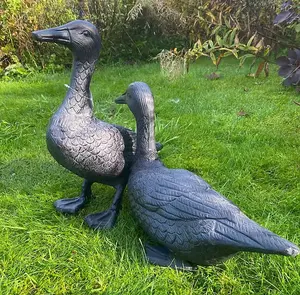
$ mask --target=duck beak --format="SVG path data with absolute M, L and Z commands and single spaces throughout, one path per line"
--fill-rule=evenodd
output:
M 115 99 L 115 103 L 118 104 L 127 104 L 126 99 L 126 93 L 124 94 L 119 97 Z
M 70 36 L 69 31 L 67 27 L 63 25 L 58 27 L 42 30 L 40 30 L 32 32 L 32 36 L 36 41 L 43 42 L 50 42 L 62 44 L 69 44 L 71 40 L 70 41 Z

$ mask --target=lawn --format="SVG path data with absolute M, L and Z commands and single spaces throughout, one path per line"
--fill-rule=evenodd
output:
M 61 102 L 66 91 L 64 84 L 69 82 L 69 72 L 58 74 L 37 74 L 20 81 L 0 83 L 0 294 L 162 294 L 235 294 L 239 295 L 260 294 L 300 294 L 300 258 L 291 258 L 242 252 L 219 267 L 199 267 L 196 273 L 186 273 L 150 265 L 144 259 L 142 244 L 147 239 L 131 215 L 126 193 L 123 208 L 116 227 L 111 231 L 94 232 L 84 224 L 83 219 L 87 214 L 104 210 L 112 201 L 113 189 L 99 184 L 92 186 L 95 197 L 77 216 L 67 216 L 56 212 L 52 203 L 59 198 L 78 196 L 83 181 L 57 164 L 47 151 L 45 140 L 45 132 L 49 119 Z M 173 80 L 168 80 L 161 75 L 158 64 L 99 67 L 93 78 L 92 85 L 96 117 L 133 128 L 135 124 L 133 117 L 127 107 L 114 104 L 113 99 L 123 93 L 129 83 L 138 80 L 148 82 L 154 94 L 156 106 L 156 139 L 165 145 L 160 155 L 167 167 L 188 169 L 201 176 L 216 189 L 238 205 L 248 216 L 269 229 L 299 245 L 300 241 L 300 119 L 300 107 L 292 102 L 300 100 L 295 91 L 283 88 L 274 65 L 269 78 L 246 78 L 248 67 L 239 69 L 235 60 L 227 60 L 219 66 L 222 78 L 218 80 L 207 80 L 205 76 L 215 70 L 207 60 L 192 65 L 189 75 Z

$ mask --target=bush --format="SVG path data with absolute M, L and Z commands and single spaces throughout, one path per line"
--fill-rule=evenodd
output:
M 256 36 L 264 35 L 266 44 L 276 43 L 277 38 L 273 31 L 273 20 L 281 4 L 279 0 L 201 0 L 80 0 L 1 0 L 0 5 L 0 65 L 2 69 L 9 69 L 10 64 L 18 64 L 18 68 L 25 69 L 29 66 L 54 69 L 71 64 L 67 52 L 64 48 L 48 44 L 39 45 L 32 40 L 30 33 L 34 30 L 56 26 L 78 18 L 84 18 L 93 22 L 101 32 L 103 45 L 101 56 L 102 62 L 113 62 L 124 61 L 130 63 L 142 60 L 148 60 L 157 55 L 162 49 L 181 48 L 191 48 L 198 39 L 205 40 L 211 39 L 217 34 L 224 35 L 226 30 L 239 29 L 239 37 L 241 41 L 247 40 L 256 32 Z
M 45 58 L 48 64 L 49 56 L 48 54 L 53 52 L 53 45 L 49 44 L 46 46 L 40 46 L 34 43 L 31 37 L 31 32 L 39 29 L 58 25 L 68 21 L 76 17 L 72 8 L 66 1 L 60 0 L 2 0 L 0 6 L 0 62 L 3 69 L 10 69 L 10 64 L 17 64 L 25 69 L 25 65 L 31 65 L 44 67 L 46 63 Z M 64 61 L 66 54 L 64 50 L 60 48 L 55 48 L 56 55 L 52 57 L 53 63 L 58 64 Z

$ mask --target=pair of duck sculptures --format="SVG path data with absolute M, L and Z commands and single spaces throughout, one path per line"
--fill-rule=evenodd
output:
M 89 215 L 84 220 L 93 229 L 113 228 L 121 207 L 122 196 L 127 183 L 131 208 L 137 220 L 145 231 L 159 246 L 145 244 L 147 259 L 154 264 L 188 270 L 192 270 L 197 265 L 212 265 L 222 262 L 240 251 L 257 252 L 290 256 L 297 256 L 300 251 L 297 246 L 262 227 L 243 214 L 238 207 L 214 190 L 200 177 L 186 170 L 166 168 L 158 157 L 157 150 L 162 147 L 155 142 L 154 129 L 154 100 L 150 89 L 147 84 L 140 82 L 131 83 L 123 95 L 116 99 L 117 104 L 127 104 L 136 119 L 137 133 L 123 127 L 101 121 L 93 116 L 93 101 L 90 89 L 90 83 L 100 51 L 101 41 L 97 29 L 87 21 L 77 20 L 55 28 L 32 32 L 34 39 L 41 42 L 52 42 L 64 45 L 73 52 L 73 69 L 70 86 L 63 102 L 51 119 L 46 136 L 48 149 L 58 163 L 84 179 L 80 197 L 58 200 L 54 205 L 58 211 L 72 214 L 81 209 L 92 195 L 91 186 L 95 182 L 113 186 L 116 190 L 112 205 L 107 211 Z

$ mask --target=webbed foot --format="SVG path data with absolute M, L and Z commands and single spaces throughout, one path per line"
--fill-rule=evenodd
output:
M 90 227 L 96 230 L 106 229 L 110 229 L 113 228 L 116 222 L 119 212 L 121 209 L 122 196 L 124 191 L 125 187 L 126 184 L 120 184 L 115 186 L 116 190 L 113 201 L 112 205 L 108 210 L 98 213 L 91 214 L 85 217 L 85 220 L 89 227 Z
M 170 267 L 174 269 L 182 270 L 187 271 L 195 271 L 197 268 L 193 266 L 189 263 L 180 259 L 175 257 L 173 253 L 167 248 L 163 246 L 155 246 L 147 244 L 145 244 L 145 248 L 146 256 L 148 260 L 151 264 L 157 265 L 165 267 Z
M 85 221 L 88 225 L 90 227 L 96 230 L 106 229 L 110 229 L 113 228 L 116 222 L 117 218 L 118 215 L 116 211 L 114 210 L 109 209 L 109 210 L 98 213 L 91 214 L 85 217 Z
M 77 213 L 81 208 L 83 208 L 91 194 L 91 185 L 93 184 L 85 179 L 82 186 L 82 191 L 80 197 L 64 199 L 57 200 L 54 204 L 54 205 L 58 212 L 73 214 Z
M 57 211 L 64 213 L 74 214 L 76 213 L 85 205 L 86 201 L 85 197 L 81 196 L 82 197 L 63 199 L 57 200 L 54 204 L 55 207 Z

